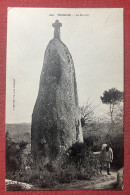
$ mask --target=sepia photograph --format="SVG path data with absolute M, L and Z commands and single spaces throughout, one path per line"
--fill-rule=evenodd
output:
M 123 8 L 25 8 L 9 7 L 7 21 L 7 46 L 6 69 L 6 99 L 5 166 L 5 191 L 68 190 L 123 190 L 124 147 L 124 39 L 124 29 Z

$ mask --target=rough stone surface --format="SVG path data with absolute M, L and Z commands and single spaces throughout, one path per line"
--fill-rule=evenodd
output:
M 31 190 L 33 186 L 34 185 L 32 185 L 25 183 L 11 180 L 7 179 L 5 179 L 5 190 L 8 191 L 18 191 Z
M 83 137 L 82 136 L 82 131 L 79 117 L 78 102 L 77 87 L 75 74 L 74 65 L 71 54 L 65 44 L 61 40 L 54 37 L 49 43 L 45 51 L 43 67 L 41 74 L 40 81 L 38 96 L 35 104 L 32 116 L 31 137 L 31 147 L 34 158 L 36 158 L 40 155 L 47 159 L 47 161 L 55 160 L 57 156 L 77 141 L 82 141 Z
M 117 173 L 117 189 L 119 190 L 123 190 L 123 174 L 124 168 L 121 168 Z

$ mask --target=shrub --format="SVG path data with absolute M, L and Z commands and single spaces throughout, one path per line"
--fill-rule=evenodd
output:
M 55 186 L 56 184 L 61 183 L 68 183 L 72 181 L 73 180 L 82 180 L 87 179 L 87 180 L 91 179 L 92 176 L 96 174 L 99 168 L 99 163 L 88 149 L 87 145 L 83 143 L 74 143 L 72 147 L 67 150 L 62 157 L 60 157 L 56 160 L 50 163 L 44 164 L 41 159 L 41 165 L 39 161 L 39 165 L 35 166 L 36 165 L 32 166 L 29 170 L 24 170 L 23 174 L 25 176 L 18 179 L 20 180 L 35 185 L 41 188 L 50 188 Z
M 123 167 L 124 165 L 124 143 L 123 134 L 119 133 L 121 134 L 113 135 L 111 137 L 111 141 L 113 152 L 113 165 L 114 167 L 119 169 Z
M 114 159 L 113 160 L 112 166 L 114 166 L 114 168 L 119 168 L 123 167 L 124 161 L 124 145 L 123 124 L 122 126 L 123 121 L 121 118 L 120 121 L 111 123 L 100 123 L 86 124 L 86 126 L 84 128 L 84 141 L 89 148 L 93 151 L 100 151 L 101 149 L 102 144 L 107 143 L 111 143 L 112 145 Z
M 7 134 L 6 149 L 6 162 L 6 176 L 11 179 L 15 179 L 15 180 L 33 184 L 41 188 L 50 188 L 55 186 L 56 184 L 61 183 L 67 183 L 72 181 L 73 180 L 78 180 L 91 179 L 91 177 L 97 173 L 98 169 L 98 162 L 94 157 L 87 144 L 83 143 L 78 143 L 78 142 L 72 145 L 63 155 L 58 157 L 56 160 L 49 163 L 45 163 L 41 158 L 41 162 L 39 159 L 39 164 L 36 165 L 31 163 L 32 157 L 31 159 L 31 155 L 28 155 L 28 159 L 26 160 L 26 164 L 24 169 L 22 169 L 22 160 L 21 158 L 23 150 L 26 146 L 26 143 L 23 141 L 18 144 L 14 143 L 9 137 Z
M 27 142 L 22 141 L 19 143 L 15 143 L 10 137 L 7 131 L 6 136 L 6 154 L 5 156 L 6 160 L 5 158 L 6 164 L 6 177 L 7 177 L 11 176 L 10 172 L 11 173 L 12 171 L 12 174 L 13 177 L 9 179 L 13 179 L 12 178 L 14 179 L 15 173 L 18 174 L 16 175 L 21 174 L 22 162 L 22 156 L 23 148 L 24 150 L 27 144 Z

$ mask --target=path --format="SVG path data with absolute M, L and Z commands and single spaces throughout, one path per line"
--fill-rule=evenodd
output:
M 103 171 L 102 176 L 99 176 L 97 180 L 97 178 L 90 181 L 86 180 L 80 181 L 82 180 L 78 181 L 74 181 L 70 183 L 66 184 L 60 184 L 53 188 L 53 190 L 113 190 L 111 189 L 116 190 L 117 174 L 117 172 L 113 171 L 112 170 L 111 175 L 107 175 L 106 172 Z
M 14 184 L 20 185 L 22 188 L 22 190 L 55 190 L 116 190 L 117 174 L 117 172 L 113 171 L 111 171 L 111 175 L 107 175 L 105 171 L 103 171 L 102 175 L 100 175 L 97 177 L 95 177 L 90 180 L 79 180 L 73 181 L 70 183 L 63 184 L 59 184 L 52 188 L 47 188 L 45 189 L 36 187 L 29 184 L 24 183 L 15 181 L 9 180 L 6 179 L 6 186 L 7 190 L 9 190 L 8 186 L 11 185 L 12 185 L 12 188 Z

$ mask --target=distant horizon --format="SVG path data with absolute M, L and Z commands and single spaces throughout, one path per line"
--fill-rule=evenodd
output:
M 22 122 L 18 123 L 5 123 L 5 125 L 13 125 L 26 124 L 30 124 L 31 126 L 31 123 L 27 123 L 29 122 L 25 123 L 27 122 Z M 100 121 L 102 122 L 98 122 L 101 123 L 110 123 L 107 121 Z M 94 121 L 86 123 L 87 124 L 96 122 L 98 121 Z
M 15 124 L 32 124 L 28 122 L 21 122 L 19 123 L 5 123 L 6 125 Z

